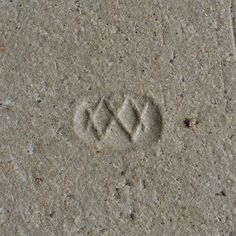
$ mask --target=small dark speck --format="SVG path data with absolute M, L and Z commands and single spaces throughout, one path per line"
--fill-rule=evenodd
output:
M 221 192 L 214 194 L 217 196 L 227 196 L 226 192 L 227 191 L 223 190 Z
M 176 54 L 174 50 L 173 55 L 174 56 L 170 59 L 170 63 L 173 63 L 176 58 Z
M 186 118 L 184 121 L 185 126 L 188 128 L 195 128 L 195 127 L 198 123 L 198 121 L 196 119 L 192 118 Z
M 44 181 L 45 180 L 41 177 L 36 177 L 35 180 L 38 184 Z
M 132 186 L 132 185 L 131 181 L 127 179 L 125 183 L 126 186 Z
M 50 218 L 51 216 L 52 218 L 55 213 L 55 211 L 53 211 L 49 214 Z
M 134 213 L 130 213 L 130 215 L 129 215 L 131 220 L 135 220 L 135 216 Z
M 73 194 L 70 194 L 66 195 L 66 197 L 70 199 L 73 198 Z

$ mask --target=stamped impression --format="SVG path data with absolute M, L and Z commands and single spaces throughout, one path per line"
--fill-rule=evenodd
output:
M 160 137 L 162 128 L 162 118 L 158 106 L 152 98 L 135 94 L 124 94 L 120 92 L 110 94 L 90 96 L 81 101 L 79 105 L 77 106 L 74 118 L 74 128 L 77 136 L 89 146 L 97 149 L 120 150 L 125 150 L 131 148 L 140 147 L 154 143 L 158 141 Z

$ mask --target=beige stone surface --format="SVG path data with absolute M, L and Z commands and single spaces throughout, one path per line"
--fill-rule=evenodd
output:
M 67 235 L 148 236 L 170 235 L 183 236 L 236 236 L 236 153 L 235 136 L 236 52 L 235 48 L 236 24 L 236 0 L 65 0 L 0 0 L 0 235 L 39 236 Z

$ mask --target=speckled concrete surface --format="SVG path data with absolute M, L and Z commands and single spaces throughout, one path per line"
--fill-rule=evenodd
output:
M 196 236 L 236 236 L 236 150 L 235 139 L 236 49 L 236 0 L 142 0 L 65 0 L 0 0 L 0 235 L 39 236 L 69 235 L 148 236 Z

